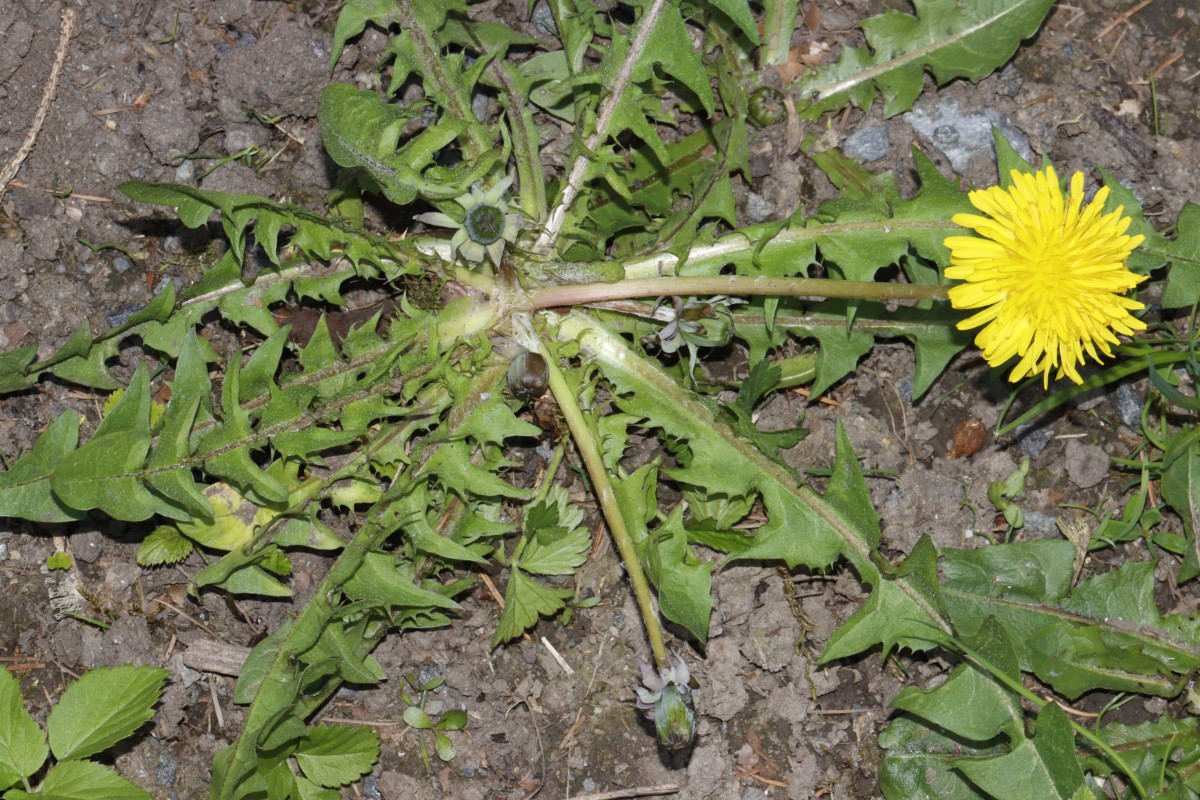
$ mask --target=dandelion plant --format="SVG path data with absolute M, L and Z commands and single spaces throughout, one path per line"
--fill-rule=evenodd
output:
M 764 39 L 774 64 L 795 25 L 777 15 L 796 3 L 769 3 L 766 20 L 745 0 L 632 0 L 604 6 L 553 2 L 535 37 L 475 17 L 476 7 L 452 0 L 346 0 L 333 34 L 332 61 L 370 25 L 388 35 L 379 90 L 335 83 L 323 92 L 318 114 L 328 155 L 342 171 L 338 215 L 273 199 L 131 180 L 121 188 L 135 202 L 171 207 L 190 228 L 218 221 L 226 244 L 194 286 L 167 289 L 123 326 L 95 335 L 83 326 L 61 351 L 39 360 L 36 346 L 0 355 L 0 389 L 21 392 L 49 377 L 113 391 L 112 355 L 131 336 L 166 370 L 138 364 L 121 397 L 95 426 L 67 411 L 0 478 L 0 516 L 67 524 L 95 511 L 123 521 L 160 523 L 144 547 L 145 563 L 182 563 L 194 591 L 289 597 L 292 550 L 325 552 L 330 563 L 308 603 L 250 652 L 233 697 L 247 707 L 241 732 L 212 762 L 213 800 L 324 796 L 369 770 L 373 739 L 308 724 L 343 684 L 372 685 L 388 677 L 371 651 L 391 633 L 448 625 L 480 571 L 500 564 L 506 589 L 493 644 L 509 648 L 542 619 L 584 607 L 568 582 L 589 552 L 587 518 L 611 533 L 648 633 L 637 698 L 664 746 L 687 749 L 699 727 L 689 659 L 701 657 L 709 634 L 715 572 L 740 560 L 818 571 L 849 569 L 869 590 L 863 603 L 825 642 L 823 664 L 864 653 L 947 651 L 957 641 L 984 655 L 928 695 L 903 697 L 905 715 L 887 729 L 884 792 L 893 797 L 969 797 L 974 783 L 1003 798 L 1099 796 L 1097 776 L 1156 791 L 1196 773 L 1200 750 L 1174 756 L 1149 742 L 1152 734 L 1106 723 L 1093 732 L 1111 748 L 1090 750 L 1052 704 L 1034 713 L 1011 688 L 1031 676 L 1069 699 L 1099 689 L 1177 698 L 1200 666 L 1200 631 L 1191 619 L 1153 610 L 1153 572 L 1136 565 L 1078 580 L 1076 545 L 1055 539 L 940 551 L 924 536 L 909 554 L 888 553 L 851 436 L 839 425 L 828 471 L 811 480 L 786 458 L 803 429 L 762 430 L 755 412 L 800 373 L 817 396 L 845 377 L 880 338 L 903 338 L 915 348 L 912 395 L 919 399 L 970 340 L 960 330 L 976 328 L 985 361 L 1016 379 L 1116 380 L 1084 373 L 1085 356 L 1129 371 L 1186 360 L 1176 340 L 1150 334 L 1134 292 L 1152 270 L 1170 264 L 1167 296 L 1180 307 L 1197 279 L 1195 226 L 1170 239 L 1155 233 L 1114 179 L 1085 206 L 1080 174 L 1065 196 L 1051 167 L 1036 172 L 996 142 L 1009 187 L 968 192 L 913 149 L 917 191 L 903 195 L 893 174 L 864 175 L 814 212 L 750 226 L 740 221 L 734 186 L 748 177 L 751 99 L 782 94 L 793 120 L 881 102 L 888 117 L 912 106 L 925 79 L 979 78 L 1002 65 L 1047 14 L 1050 0 L 915 0 L 913 15 L 890 11 L 863 24 L 871 52 L 847 46 L 838 61 L 768 93 L 752 65 Z M 329 324 L 351 286 L 380 296 L 379 312 L 335 337 Z M 329 312 L 309 335 L 300 338 L 275 312 L 297 303 Z M 410 231 L 365 224 L 365 199 L 404 210 Z M 222 349 L 201 331 L 220 324 L 255 337 L 253 353 Z M 711 359 L 734 354 L 747 362 L 731 393 L 710 374 Z M 1195 530 L 1153 542 L 1200 568 Z M 513 469 L 518 446 L 545 469 L 536 480 Z M 994 725 L 976 726 L 961 713 L 979 698 Z M 1135 763 L 1114 744 L 1140 735 L 1145 756 Z M 324 774 L 320 757 L 346 751 L 346 769 Z M 1168 503 L 1187 506 L 1188 484 L 1174 477 Z M 165 412 L 150 415 L 159 383 L 171 388 Z M 1200 462 L 1183 436 L 1174 447 L 1184 466 Z M 1195 720 L 1163 716 L 1166 737 Z M 202 566 L 183 560 L 199 548 L 212 559 Z M 581 492 L 557 487 L 576 474 Z

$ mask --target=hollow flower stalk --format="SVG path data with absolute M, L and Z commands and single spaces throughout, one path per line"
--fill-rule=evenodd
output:
M 1120 206 L 1105 215 L 1103 211 L 1110 190 L 1103 186 L 1085 207 L 1083 173 L 1075 172 L 1065 198 L 1056 172 L 1050 166 L 1031 175 L 1014 170 L 1009 188 L 994 187 L 969 193 L 970 203 L 985 215 L 957 214 L 951 221 L 974 231 L 977 236 L 950 236 L 944 242 L 951 252 L 951 266 L 944 271 L 947 277 L 964 281 L 948 291 L 953 308 L 982 310 L 957 324 L 960 330 L 982 328 L 974 340 L 988 363 L 997 368 L 1015 356 L 1020 358 L 1008 377 L 1013 383 L 1027 376 L 1041 374 L 1046 387 L 1052 373 L 1082 384 L 1079 368 L 1087 356 L 1096 361 L 1112 356 L 1111 345 L 1118 343 L 1117 333 L 1129 335 L 1147 326 L 1129 312 L 1145 307 L 1125 294 L 1147 278 L 1128 271 L 1124 262 L 1145 237 L 1125 234 L 1131 222 Z

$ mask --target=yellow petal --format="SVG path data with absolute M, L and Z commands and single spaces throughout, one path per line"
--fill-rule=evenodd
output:
M 1124 294 L 1147 278 L 1130 272 L 1124 265 L 1132 251 L 1144 242 L 1143 235 L 1125 235 L 1132 221 L 1123 215 L 1123 208 L 1104 214 L 1104 206 L 1111 192 L 1104 186 L 1085 204 L 1083 173 L 1072 174 L 1066 195 L 1052 166 L 1033 173 L 1011 172 L 1009 188 L 994 187 L 970 192 L 969 200 L 981 214 L 956 214 L 952 222 L 976 234 L 949 236 L 943 242 L 952 255 L 944 276 L 963 282 L 948 291 L 953 308 L 979 310 L 956 325 L 960 330 L 979 329 L 975 339 L 989 365 L 998 366 L 1018 357 L 1009 380 L 1040 374 L 1047 386 L 1051 372 L 1081 383 L 1079 365 L 1111 356 L 1118 334 L 1128 335 L 1147 326 L 1129 313 L 1145 306 Z

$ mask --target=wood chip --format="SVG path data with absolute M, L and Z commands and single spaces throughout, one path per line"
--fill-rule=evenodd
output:
M 218 641 L 203 639 L 189 644 L 183 654 L 183 665 L 200 672 L 211 673 L 236 677 L 240 675 L 251 649 Z

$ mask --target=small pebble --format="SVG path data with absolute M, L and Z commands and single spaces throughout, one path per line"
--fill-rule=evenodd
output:
M 472 111 L 478 120 L 482 121 L 486 121 L 488 117 L 490 109 L 490 97 L 486 94 L 482 92 L 476 92 L 472 95 L 471 104 Z
M 105 316 L 106 321 L 112 328 L 123 324 L 133 315 L 142 309 L 145 305 L 135 304 L 128 304 L 117 309 Z
M 1035 511 L 1023 510 L 1024 523 L 1023 528 L 1025 537 L 1040 538 L 1060 538 L 1055 517 Z
M 7 561 L 9 554 L 9 547 L 7 542 L 0 542 L 0 562 Z
M 260 127 L 241 124 L 230 124 L 226 126 L 223 142 L 225 152 L 232 155 L 249 149 L 254 146 L 264 144 L 267 140 L 266 131 Z
M 1118 418 L 1121 423 L 1132 430 L 1139 430 L 1141 425 L 1141 414 L 1145 399 L 1132 383 L 1121 383 L 1117 388 L 1115 395 Z
M 1022 452 L 1025 456 L 1033 460 L 1039 457 L 1055 434 L 1053 428 L 1035 428 L 1031 423 L 1018 427 L 1016 432 L 1019 445 Z
M 157 785 L 168 788 L 173 787 L 177 779 L 180 762 L 179 758 L 168 752 L 160 752 L 159 759 L 156 768 L 156 781 Z
M 1078 439 L 1072 439 L 1066 443 L 1063 462 L 1069 479 L 1079 488 L 1084 489 L 1097 485 L 1108 475 L 1111 460 L 1107 453 L 1098 445 L 1086 443 Z
M 549 5 L 544 0 L 540 0 L 534 7 L 531 16 L 531 20 L 539 31 L 549 36 L 557 36 L 557 28 L 553 13 Z
M 189 159 L 183 161 L 175 170 L 174 180 L 178 183 L 189 183 L 193 180 L 195 173 L 195 162 Z
M 848 136 L 843 145 L 843 151 L 847 156 L 863 163 L 867 163 L 881 159 L 889 154 L 891 147 L 887 125 L 879 124 L 861 128 Z
M 125 255 L 120 255 L 113 259 L 113 267 L 116 272 L 123 273 L 131 267 L 133 266 L 133 262 Z
M 903 115 L 902 119 L 910 124 L 915 132 L 929 139 L 949 160 L 953 169 L 960 173 L 966 170 L 971 159 L 978 156 L 994 158 L 993 128 L 997 129 L 1025 159 L 1035 161 L 1027 136 L 1009 118 L 992 107 L 964 113 L 954 96 L 937 102 L 927 100 L 919 102 L 912 111 Z
M 763 197 L 752 191 L 748 193 L 745 211 L 745 215 L 746 221 L 750 224 L 757 224 L 771 219 L 775 215 L 776 211 L 775 206 Z
M 364 778 L 361 785 L 361 790 L 363 795 L 374 800 L 383 800 L 382 796 L 378 788 L 379 779 L 377 775 L 371 774 Z

